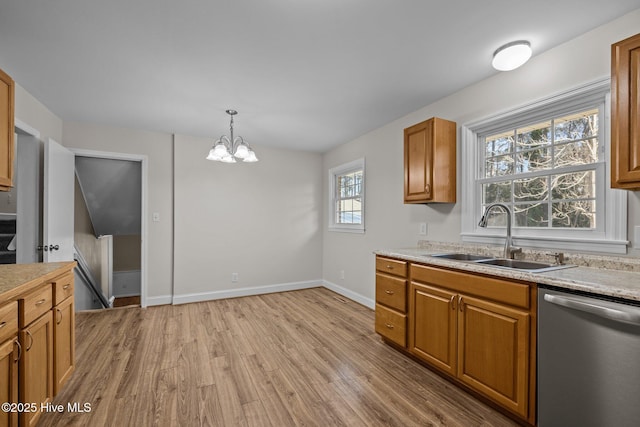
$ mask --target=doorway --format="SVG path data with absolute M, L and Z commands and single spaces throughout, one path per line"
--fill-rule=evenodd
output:
M 103 291 L 113 302 L 113 306 L 132 305 L 146 306 L 147 226 L 146 222 L 147 202 L 147 157 L 142 155 L 92 151 L 69 148 L 76 155 L 76 174 L 94 230 L 95 236 L 101 239 L 108 252 L 112 253 L 108 270 L 109 277 L 103 277 L 109 285 L 103 286 Z

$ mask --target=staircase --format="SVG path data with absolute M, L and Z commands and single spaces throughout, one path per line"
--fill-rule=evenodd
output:
M 15 236 L 16 234 L 16 218 L 12 219 L 0 219 L 0 264 L 16 264 L 16 251 L 14 250 L 12 251 L 7 248 Z

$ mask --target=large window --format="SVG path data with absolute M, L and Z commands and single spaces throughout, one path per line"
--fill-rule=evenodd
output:
M 364 232 L 364 159 L 361 159 L 333 168 L 329 171 L 330 189 L 330 196 L 329 229 L 336 231 L 359 232 Z
M 513 213 L 514 227 L 529 228 L 564 228 L 597 229 L 597 219 L 602 208 L 596 183 L 600 172 L 597 167 L 601 153 L 599 139 L 600 108 L 594 108 L 497 133 L 480 137 L 483 172 L 478 182 L 481 189 L 483 208 L 492 203 L 499 202 L 508 205 Z M 504 215 L 496 211 L 495 220 L 504 223 Z
M 609 141 L 608 104 L 609 80 L 602 80 L 480 121 L 461 126 L 463 219 L 462 224 L 462 237 L 464 241 L 497 244 L 503 242 L 507 216 L 500 210 L 492 210 L 487 229 L 479 227 L 477 223 L 485 208 L 492 203 L 501 203 L 510 207 L 514 238 L 518 245 L 529 247 L 620 253 L 626 252 L 626 195 L 609 187 L 607 162 Z

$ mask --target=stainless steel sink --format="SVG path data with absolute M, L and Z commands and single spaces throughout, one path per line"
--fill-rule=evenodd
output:
M 484 259 L 476 262 L 479 264 L 489 265 L 499 267 L 520 270 L 525 270 L 531 272 L 543 272 L 572 267 L 574 267 L 573 265 L 561 264 L 553 264 L 521 260 L 505 259 Z
M 574 265 L 562 264 L 554 264 L 539 262 L 520 260 L 497 258 L 493 258 L 489 256 L 463 253 L 443 253 L 441 254 L 433 254 L 432 257 L 459 261 L 470 262 L 495 267 L 507 269 L 527 271 L 527 272 L 538 273 L 573 267 L 576 267 Z
M 433 257 L 447 259 L 465 261 L 469 261 L 490 260 L 491 257 L 480 255 L 461 253 L 444 253 L 442 254 L 436 254 L 430 255 Z

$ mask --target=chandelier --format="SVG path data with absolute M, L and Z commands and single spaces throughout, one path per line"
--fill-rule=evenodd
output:
M 234 110 L 226 110 L 226 113 L 230 115 L 230 138 L 223 134 L 214 144 L 206 158 L 207 160 L 220 161 L 226 163 L 236 163 L 237 160 L 241 160 L 245 162 L 257 162 L 258 160 L 254 152 L 249 145 L 245 142 L 241 136 L 234 137 L 233 118 L 238 112 Z

